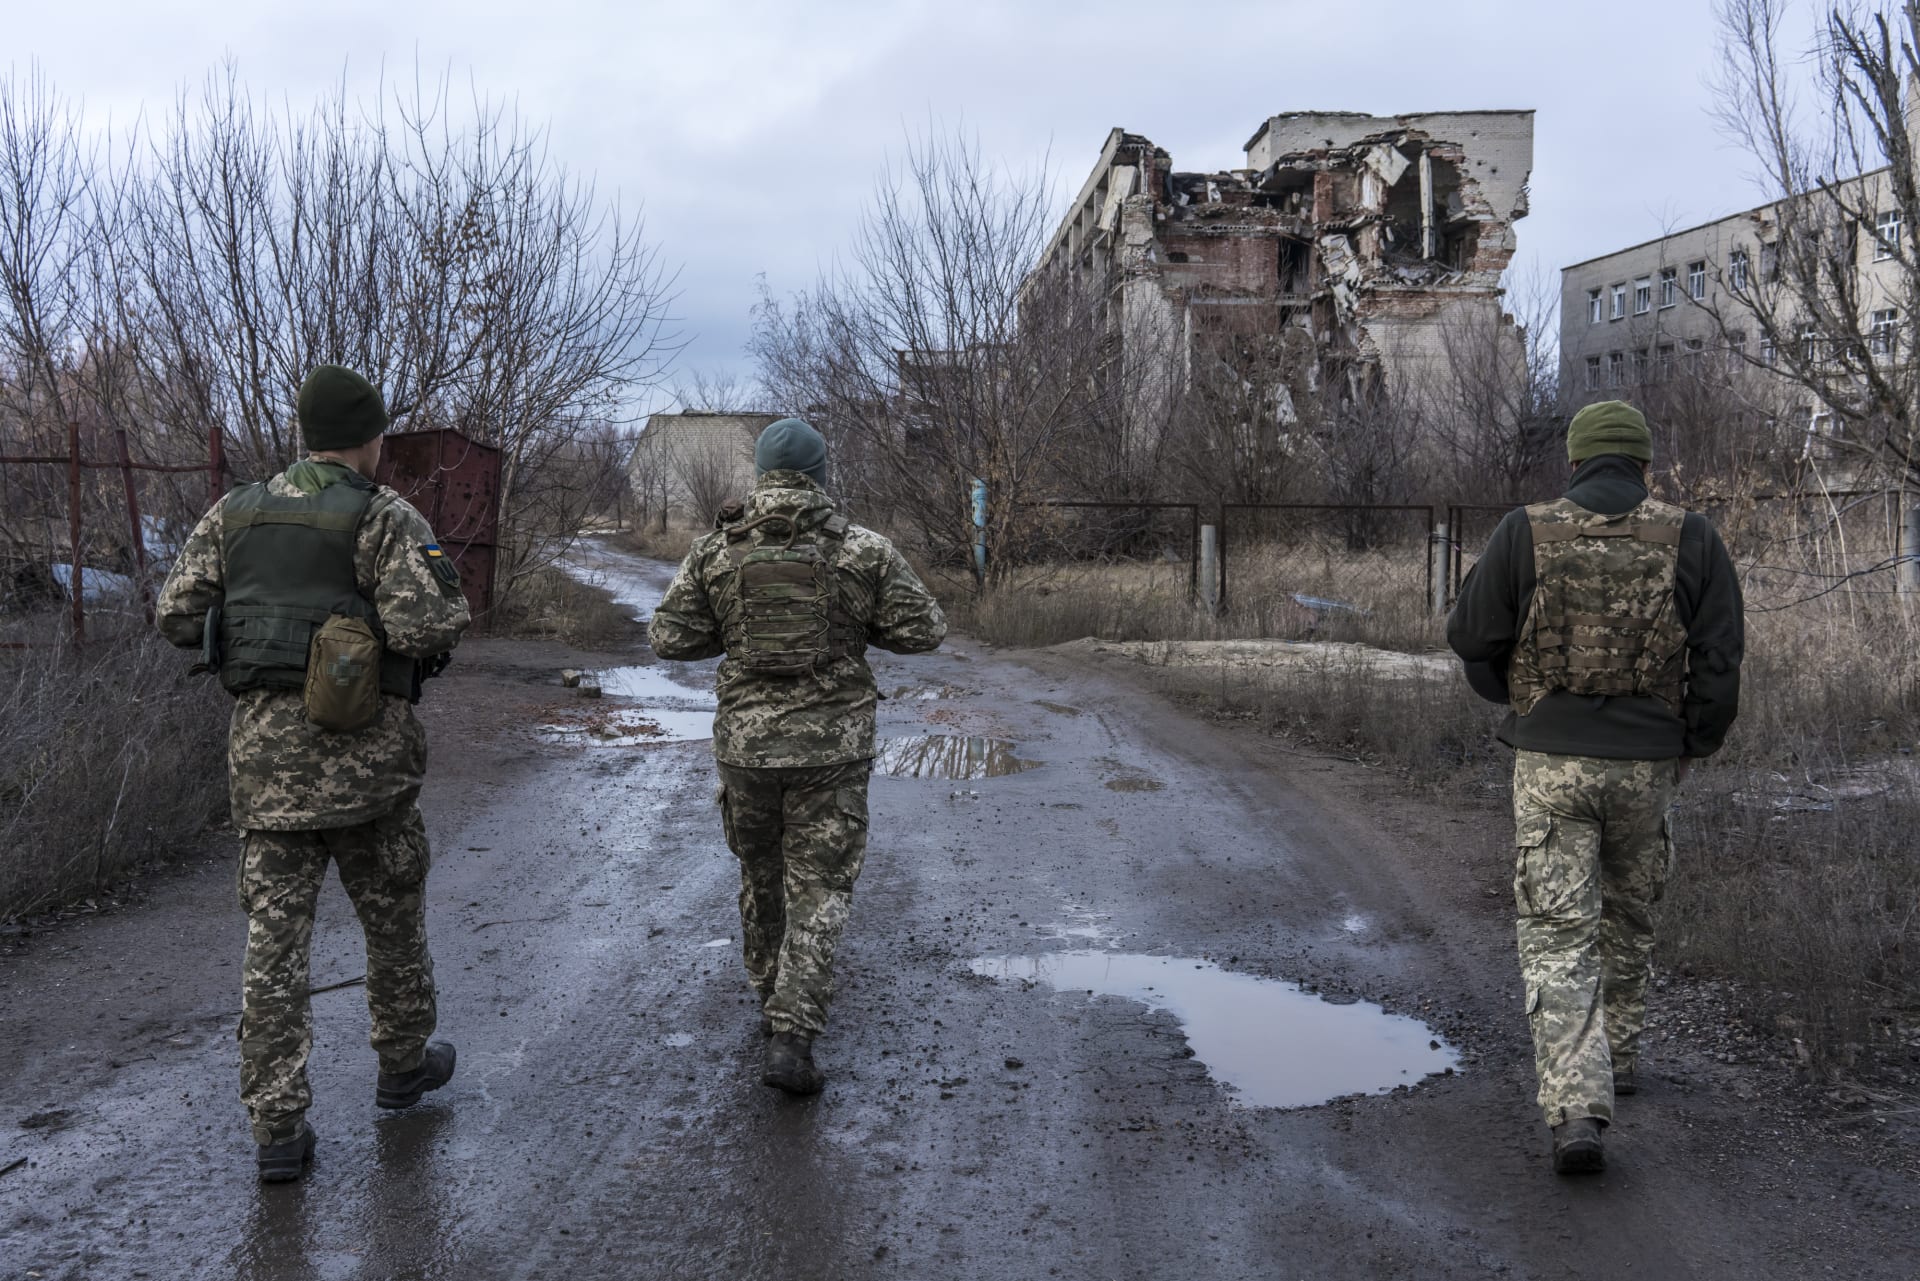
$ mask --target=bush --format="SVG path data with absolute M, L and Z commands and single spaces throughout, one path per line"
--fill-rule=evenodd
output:
M 638 627 L 629 610 L 617 605 L 604 589 L 584 584 L 558 568 L 551 567 L 526 574 L 504 606 L 495 610 L 489 622 L 496 632 L 511 637 L 558 640 L 587 649 L 610 650 L 634 638 Z
M 226 730 L 231 701 L 210 678 L 187 676 L 190 658 L 141 627 L 74 649 L 54 640 L 40 647 L 0 651 L 0 920 L 39 910 L 84 894 L 142 865 L 192 846 L 226 805 Z M 49 620 L 45 635 L 59 636 L 60 627 Z

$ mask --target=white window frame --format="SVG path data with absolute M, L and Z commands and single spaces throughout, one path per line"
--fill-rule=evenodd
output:
M 1704 259 L 1688 264 L 1688 295 L 1696 301 L 1704 299 L 1706 291 L 1706 264 Z
M 1586 389 L 1593 390 L 1599 389 L 1602 385 L 1602 361 L 1600 355 L 1586 357 L 1586 378 L 1585 385 Z
M 1740 248 L 1730 251 L 1728 262 L 1728 287 L 1735 292 L 1744 292 L 1747 287 L 1751 266 L 1750 258 L 1747 249 Z
M 1777 360 L 1777 350 L 1775 342 L 1771 335 L 1764 334 L 1760 337 L 1758 346 L 1759 362 L 1766 366 L 1773 366 Z
M 1604 319 L 1603 288 L 1596 287 L 1587 290 L 1588 316 L 1588 323 L 1592 325 L 1601 323 Z
M 1633 311 L 1636 316 L 1648 314 L 1652 309 L 1652 277 L 1640 277 L 1633 281 Z
M 1902 216 L 1901 210 L 1897 208 L 1876 212 L 1874 223 L 1875 250 L 1873 261 L 1885 261 L 1899 256 L 1903 237 Z
M 1659 308 L 1664 309 L 1677 305 L 1679 292 L 1677 269 L 1672 267 L 1661 268 L 1659 275 L 1660 295 Z
M 1869 351 L 1875 355 L 1886 356 L 1895 354 L 1898 344 L 1899 313 L 1897 308 L 1874 309 L 1871 313 L 1868 340 Z
M 1610 310 L 1609 319 L 1617 321 L 1626 317 L 1627 283 L 1621 282 L 1611 286 L 1610 293 Z
M 1614 387 L 1624 386 L 1626 365 L 1625 354 L 1619 351 L 1609 352 L 1607 358 L 1608 385 Z

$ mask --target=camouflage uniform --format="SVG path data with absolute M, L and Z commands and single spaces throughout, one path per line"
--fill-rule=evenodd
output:
M 1514 776 L 1517 933 L 1528 1015 L 1535 1045 L 1539 1104 L 1550 1126 L 1586 1116 L 1612 1121 L 1614 1074 L 1633 1071 L 1639 1049 L 1654 939 L 1653 906 L 1662 895 L 1673 858 L 1669 809 L 1677 784 L 1676 762 L 1600 758 L 1518 751 Z
M 311 1100 L 305 1069 L 311 1038 L 307 988 L 314 907 L 328 861 L 334 860 L 365 931 L 371 1039 L 383 1072 L 409 1072 L 418 1066 L 436 1019 L 432 969 L 426 943 L 423 892 L 430 852 L 416 802 L 427 763 L 425 733 L 406 697 L 382 693 L 378 719 L 362 731 L 325 731 L 308 721 L 300 690 L 253 688 L 237 694 L 230 728 L 229 773 L 232 822 L 246 835 L 238 887 L 249 921 L 241 1023 L 242 1093 L 259 1143 L 286 1139 L 296 1130 Z M 432 571 L 426 549 L 437 543 L 423 515 L 384 490 L 355 535 L 355 576 L 360 592 L 376 606 L 388 650 L 419 659 L 451 651 L 471 620 L 463 594 Z M 176 646 L 200 647 L 207 609 L 224 596 L 222 500 L 195 526 L 163 586 L 157 609 L 160 630 Z M 307 461 L 268 481 L 271 494 L 294 498 L 347 474 L 340 465 Z
M 741 909 L 745 966 L 775 1031 L 816 1034 L 824 1030 L 832 989 L 832 962 L 864 856 L 868 818 L 867 787 L 873 757 L 878 691 L 863 655 L 835 658 L 812 676 L 769 676 L 745 670 L 733 657 L 719 665 L 713 747 L 720 771 L 723 822 L 729 846 L 742 864 Z M 870 644 L 897 653 L 929 652 L 943 641 L 947 623 L 937 603 L 888 539 L 852 525 L 833 561 L 833 588 L 840 611 Z M 703 537 L 690 551 L 649 624 L 653 648 L 662 659 L 690 661 L 727 652 L 727 624 L 738 601 L 725 530 Z M 816 521 L 832 513 L 831 501 L 815 482 L 799 472 L 776 470 L 763 473 L 740 518 L 748 521 L 777 511 Z

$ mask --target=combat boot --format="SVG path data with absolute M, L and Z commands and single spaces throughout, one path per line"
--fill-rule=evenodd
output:
M 811 1052 L 811 1034 L 804 1032 L 775 1032 L 768 1041 L 764 1057 L 763 1083 L 794 1095 L 807 1095 L 818 1093 L 824 1085 L 824 1075 L 814 1063 Z
M 428 1046 L 419 1066 L 410 1072 L 378 1075 L 376 1090 L 376 1106 L 387 1109 L 403 1109 L 416 1104 L 425 1093 L 439 1088 L 448 1082 L 454 1074 L 456 1059 L 456 1048 L 449 1042 L 434 1042 Z
M 303 1177 L 306 1165 L 312 1160 L 317 1141 L 317 1134 L 303 1118 L 296 1133 L 288 1139 L 259 1145 L 257 1159 L 259 1177 L 262 1182 L 275 1183 L 296 1181 Z
M 1613 1088 L 1615 1096 L 1620 1097 L 1636 1095 L 1639 1091 L 1636 1070 L 1631 1068 L 1624 1071 L 1615 1071 Z
M 1553 1128 L 1553 1168 L 1555 1173 L 1563 1175 L 1601 1172 L 1605 1164 L 1602 1137 L 1605 1124 L 1593 1116 L 1570 1120 Z

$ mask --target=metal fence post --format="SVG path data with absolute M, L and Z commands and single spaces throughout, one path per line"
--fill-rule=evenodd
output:
M 1220 604 L 1219 547 L 1217 526 L 1209 524 L 1200 527 L 1200 579 L 1203 605 L 1208 616 L 1218 616 Z
M 1916 504 L 1905 512 L 1904 531 L 1900 577 L 1900 589 L 1906 593 L 1920 592 L 1920 504 Z
M 1433 525 L 1433 550 L 1429 558 L 1429 573 L 1433 613 L 1446 614 L 1449 602 L 1449 574 L 1447 570 L 1451 563 L 1451 545 L 1448 522 L 1442 521 Z M 1434 572 L 1437 563 L 1440 572 Z

